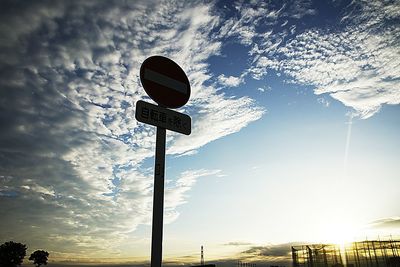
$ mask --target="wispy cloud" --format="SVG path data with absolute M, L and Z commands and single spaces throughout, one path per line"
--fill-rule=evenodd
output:
M 374 221 L 370 223 L 370 227 L 371 226 L 374 228 L 387 228 L 396 229 L 400 229 L 400 217 L 391 217 L 389 218 L 385 218 Z
M 275 7 L 274 4 L 266 5 L 261 1 L 256 3 L 241 3 L 237 10 L 240 10 L 238 17 L 231 17 L 220 31 L 220 36 L 238 38 L 238 42 L 250 48 L 249 54 L 251 63 L 244 76 L 249 75 L 254 79 L 261 80 L 270 72 L 287 76 L 289 81 L 297 84 L 310 85 L 314 87 L 314 93 L 318 95 L 326 94 L 353 109 L 360 118 L 368 118 L 375 114 L 385 104 L 399 104 L 400 52 L 399 42 L 400 30 L 396 23 L 400 16 L 400 12 L 397 2 L 365 1 L 353 2 L 346 7 L 346 12 L 336 24 L 327 25 L 323 28 L 311 28 L 303 30 L 299 30 L 294 19 L 299 19 L 305 16 L 313 16 L 318 14 L 311 1 L 293 1 Z
M 247 254 L 256 256 L 275 257 L 287 257 L 290 255 L 291 249 L 291 244 L 281 244 L 281 245 L 261 246 L 256 246 L 252 247 L 249 249 L 242 252 L 243 254 Z
M 222 73 L 219 77 L 218 75 L 218 82 L 223 85 L 229 87 L 236 87 L 240 85 L 243 81 L 243 79 L 242 77 L 228 76 L 228 77 L 223 74 Z
M 292 243 L 275 244 L 267 245 L 253 246 L 241 252 L 240 259 L 247 261 L 257 262 L 264 263 L 271 263 L 275 262 L 277 263 L 286 264 L 290 263 L 291 259 L 291 246 L 295 246 L 301 243 L 294 242 Z
M 230 242 L 223 245 L 227 246 L 248 246 L 253 245 L 253 243 L 240 241 L 236 241 L 234 242 Z
M 344 30 L 339 31 L 334 28 L 307 30 L 283 43 L 284 38 L 289 35 L 279 38 L 277 34 L 267 33 L 267 40 L 279 40 L 267 46 L 257 44 L 253 46 L 252 51 L 254 62 L 249 71 L 254 78 L 261 79 L 270 70 L 281 72 L 292 78 L 292 82 L 315 86 L 314 93 L 318 95 L 328 94 L 333 98 L 354 109 L 361 118 L 367 118 L 378 112 L 382 104 L 400 104 L 400 98 L 399 92 L 400 62 L 399 36 L 400 29 L 395 22 L 400 16 L 400 12 L 397 3 L 375 1 L 354 2 L 348 8 L 348 14 L 343 17 L 342 21 Z
M 325 107 L 329 107 L 330 106 L 330 102 L 325 98 L 324 97 L 320 97 L 317 99 L 318 103 L 319 103 Z

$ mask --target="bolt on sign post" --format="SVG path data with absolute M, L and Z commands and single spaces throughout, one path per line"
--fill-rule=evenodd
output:
M 146 59 L 141 66 L 140 71 L 140 80 L 146 92 L 159 106 L 139 100 L 136 104 L 135 116 L 138 121 L 156 126 L 156 146 L 155 157 L 154 180 L 153 205 L 152 230 L 151 261 L 151 267 L 161 267 L 162 259 L 163 212 L 164 200 L 165 149 L 166 147 L 166 129 L 188 135 L 191 133 L 191 118 L 187 115 L 171 110 L 171 108 L 179 108 L 186 104 L 189 99 L 191 90 L 189 81 L 184 71 L 173 60 L 160 56 L 153 56 Z

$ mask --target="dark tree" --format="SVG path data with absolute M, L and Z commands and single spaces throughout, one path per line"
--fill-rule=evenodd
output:
M 0 245 L 0 266 L 3 267 L 15 267 L 21 265 L 26 254 L 26 250 L 27 248 L 25 244 L 13 242 L 14 241 L 11 241 L 7 242 L 3 243 L 5 244 Z
M 47 263 L 48 258 L 49 254 L 47 251 L 41 250 L 37 250 L 31 254 L 29 258 L 29 260 L 33 260 L 35 265 L 38 267 L 40 267 L 40 265 L 46 265 Z

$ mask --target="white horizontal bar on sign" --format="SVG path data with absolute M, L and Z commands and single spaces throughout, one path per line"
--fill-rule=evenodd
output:
M 183 94 L 187 94 L 187 86 L 186 84 L 174 79 L 159 73 L 151 70 L 145 67 L 144 72 L 144 79 L 148 80 L 167 87 Z

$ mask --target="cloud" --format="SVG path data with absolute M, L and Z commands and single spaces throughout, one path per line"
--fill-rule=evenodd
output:
M 235 242 L 230 242 L 223 245 L 227 246 L 247 246 L 252 245 L 252 243 L 246 242 L 237 241 Z
M 228 77 L 223 74 L 222 74 L 218 76 L 218 82 L 223 85 L 229 87 L 236 87 L 243 83 L 243 78 L 239 77 L 231 76 Z
M 210 37 L 220 22 L 210 5 L 194 2 L 165 1 L 157 3 L 142 1 L 129 2 L 109 1 L 87 1 L 83 3 L 62 1 L 44 2 L 2 1 L 0 25 L 0 110 L 0 156 L 1 238 L 25 241 L 33 248 L 47 247 L 55 255 L 66 258 L 96 255 L 100 252 L 123 254 L 119 244 L 129 245 L 133 232 L 140 224 L 150 224 L 153 180 L 151 171 L 142 167 L 144 160 L 154 155 L 155 131 L 153 127 L 138 123 L 134 118 L 135 102 L 140 99 L 150 101 L 139 84 L 138 73 L 141 62 L 150 55 L 159 54 L 173 58 L 187 72 L 192 88 L 191 100 L 181 111 L 192 116 L 193 128 L 191 137 L 168 133 L 168 154 L 190 154 L 211 141 L 236 132 L 262 116 L 265 111 L 247 96 L 229 97 L 204 83 L 210 79 L 207 58 L 220 52 L 221 42 Z M 175 208 L 188 200 L 188 193 L 198 177 L 219 174 L 212 170 L 190 170 L 172 179 L 176 182 L 166 192 L 167 219 L 170 223 L 179 216 Z
M 262 246 L 256 246 L 252 247 L 249 249 L 242 252 L 243 254 L 247 254 L 256 256 L 269 257 L 287 257 L 289 256 L 291 252 L 291 248 L 292 244 L 278 244 L 280 245 Z
M 312 1 L 308 0 L 298 0 L 300 1 L 295 1 L 289 5 L 288 3 L 288 16 L 292 18 L 299 19 L 300 19 L 305 16 L 310 15 L 314 15 L 318 12 L 312 7 Z
M 257 90 L 262 93 L 264 93 L 272 90 L 272 88 L 270 86 L 266 85 L 262 87 L 258 87 Z
M 309 15 L 315 15 L 316 11 L 312 6 L 311 0 L 290 0 L 283 3 L 278 1 L 274 2 L 256 1 L 239 1 L 226 8 L 229 10 L 229 16 L 220 28 L 216 37 L 226 40 L 231 38 L 242 45 L 251 47 L 250 55 L 256 51 L 272 52 L 289 34 L 294 35 L 296 26 L 288 24 L 288 18 L 295 21 Z M 281 28 L 275 32 L 273 28 L 279 24 Z M 266 26 L 269 30 L 266 32 L 260 29 L 264 29 Z
M 171 142 L 171 146 L 167 150 L 168 153 L 173 154 L 177 154 L 184 153 L 203 146 L 211 141 L 216 140 L 222 137 L 236 132 L 246 126 L 252 121 L 258 120 L 264 114 L 265 110 L 255 104 L 255 101 L 247 97 L 233 98 L 228 98 L 223 94 L 218 95 L 209 95 L 207 102 L 202 102 L 197 105 L 200 106 L 204 105 L 204 107 L 197 112 L 197 122 L 193 126 L 192 133 L 190 139 L 183 136 L 178 136 Z
M 396 229 L 400 229 L 400 217 L 394 217 L 390 218 L 385 218 L 374 221 L 370 223 L 370 226 L 373 228 L 387 228 Z
M 292 78 L 293 83 L 315 86 L 314 93 L 318 95 L 328 94 L 333 98 L 354 109 L 361 118 L 368 118 L 375 114 L 385 104 L 400 104 L 399 84 L 400 71 L 400 59 L 399 38 L 400 28 L 395 25 L 400 16 L 400 11 L 397 4 L 391 2 L 373 1 L 362 1 L 357 3 L 353 2 L 347 9 L 347 14 L 342 19 L 344 31 L 339 31 L 334 28 L 320 29 L 308 29 L 283 43 L 283 41 L 288 35 L 281 36 L 268 32 L 265 42 L 271 42 L 267 47 L 261 41 L 254 45 L 250 53 L 253 57 L 253 63 L 248 72 L 256 79 L 261 79 L 271 70 L 283 73 Z
M 400 30 L 396 23 L 400 16 L 400 11 L 396 3 L 377 1 L 365 1 L 353 2 L 346 7 L 346 12 L 339 20 L 341 30 L 337 30 L 338 25 L 332 24 L 320 30 L 314 27 L 300 31 L 300 27 L 296 24 L 296 20 L 306 16 L 314 16 L 318 14 L 311 1 L 289 1 L 288 3 L 277 5 L 273 3 L 266 5 L 262 2 L 239 3 L 236 7 L 238 15 L 229 18 L 218 34 L 220 38 L 232 38 L 236 41 L 250 48 L 250 65 L 244 73 L 242 79 L 248 75 L 257 80 L 262 80 L 270 71 L 278 75 L 285 74 L 289 82 L 312 86 L 316 95 L 326 94 L 353 109 L 358 116 L 365 119 L 370 117 L 379 111 L 382 105 L 388 104 L 392 105 L 400 103 L 399 78 L 400 55 L 399 42 Z
M 323 97 L 318 97 L 320 98 L 317 98 L 318 103 L 319 103 L 325 107 L 329 107 L 330 103 L 328 100 Z
M 272 263 L 280 265 L 285 265 L 290 264 L 291 260 L 291 247 L 297 245 L 302 244 L 297 242 L 291 242 L 293 243 L 273 244 L 269 245 L 253 246 L 241 252 L 238 257 L 241 261 L 250 262 L 255 262 L 258 264 L 272 264 Z

